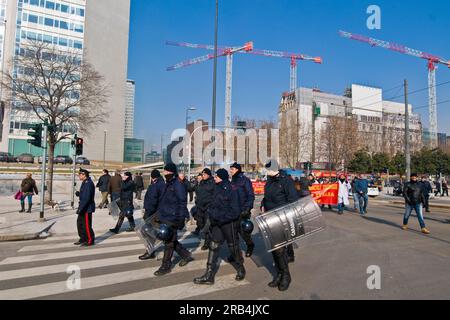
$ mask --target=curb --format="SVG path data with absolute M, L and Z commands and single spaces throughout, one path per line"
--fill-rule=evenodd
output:
M 0 242 L 24 241 L 40 239 L 44 239 L 50 236 L 48 232 L 53 226 L 56 222 L 54 222 L 49 226 L 48 226 L 41 231 L 40 232 L 32 233 L 18 234 L 0 235 Z

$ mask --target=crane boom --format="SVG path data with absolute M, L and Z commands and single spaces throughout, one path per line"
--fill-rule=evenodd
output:
M 407 47 L 406 46 L 369 37 L 361 35 L 349 33 L 350 32 L 341 31 L 339 32 L 342 37 L 350 39 L 367 43 L 373 46 L 384 48 L 389 50 L 394 51 L 408 55 L 428 60 L 429 62 L 443 64 L 450 68 L 450 60 L 446 60 L 440 57 L 418 50 Z

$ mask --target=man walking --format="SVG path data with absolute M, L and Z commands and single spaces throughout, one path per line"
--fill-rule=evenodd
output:
M 82 183 L 78 194 L 79 196 L 79 204 L 77 212 L 78 217 L 77 221 L 77 225 L 79 237 L 79 241 L 73 244 L 78 245 L 85 247 L 95 245 L 95 236 L 94 232 L 92 228 L 92 215 L 95 211 L 95 186 L 90 177 L 90 172 L 84 169 L 80 169 L 79 174 L 79 178 Z
M 108 198 L 109 185 L 111 178 L 107 169 L 103 169 L 103 174 L 99 179 L 96 186 L 99 190 L 100 191 L 102 196 L 102 200 L 98 207 L 100 209 L 106 208 L 109 203 Z
M 136 199 L 138 200 L 142 200 L 142 192 L 144 189 L 144 183 L 142 175 L 142 173 L 136 173 L 134 180 L 136 191 L 135 189 L 136 195 Z
M 240 235 L 246 244 L 247 248 L 246 253 L 246 257 L 251 257 L 253 253 L 255 245 L 251 238 L 251 234 L 244 232 L 240 226 L 242 221 L 251 218 L 251 211 L 253 208 L 255 197 L 253 188 L 252 183 L 249 178 L 244 175 L 241 165 L 235 162 L 235 163 L 231 165 L 230 170 L 232 177 L 231 185 L 233 192 L 237 192 L 239 201 L 240 209 L 239 227 L 238 231 Z
M 423 176 L 422 179 L 422 181 L 420 183 L 421 186 L 424 199 L 424 208 L 425 208 L 427 213 L 431 212 L 430 211 L 429 207 L 429 203 L 430 195 L 433 191 L 432 187 L 430 183 L 427 178 L 428 177 Z
M 357 194 L 358 202 L 360 210 L 360 214 L 363 215 L 367 214 L 368 198 L 368 181 L 364 178 L 363 178 L 362 174 L 358 174 L 358 179 L 355 183 L 355 190 Z
M 202 171 L 202 181 L 198 185 L 196 189 L 196 202 L 195 200 L 197 211 L 195 218 L 197 225 L 196 229 L 193 233 L 199 235 L 202 230 L 204 230 L 205 242 L 201 249 L 205 251 L 209 249 L 209 228 L 207 227 L 207 223 L 208 219 L 207 210 L 213 199 L 214 192 L 215 188 L 215 183 L 210 169 L 206 168 Z
M 426 234 L 430 234 L 430 231 L 427 229 L 424 221 L 422 212 L 424 200 L 422 188 L 418 181 L 418 177 L 417 174 L 411 174 L 411 181 L 406 184 L 404 190 L 404 196 L 406 204 L 406 209 L 403 221 L 403 225 L 402 229 L 407 231 L 408 227 L 408 221 L 413 209 L 415 210 L 418 218 L 422 233 Z
M 25 198 L 29 199 L 28 200 L 28 209 L 27 213 L 31 213 L 32 205 L 32 198 L 34 194 L 38 195 L 38 191 L 35 180 L 32 177 L 32 173 L 27 173 L 26 178 L 22 180 L 21 187 L 21 191 L 23 194 L 20 200 L 21 206 L 21 211 L 18 212 L 22 213 L 25 212 Z
M 122 188 L 122 181 L 121 170 L 117 169 L 114 176 L 110 178 L 109 188 L 109 192 L 111 195 L 111 201 L 113 202 L 120 198 L 120 196 Z
M 351 188 L 352 186 L 351 192 L 352 190 L 352 195 L 354 203 L 354 210 L 355 212 L 359 212 L 360 210 L 358 194 L 356 190 L 356 183 L 359 177 L 355 176 L 351 183 Z

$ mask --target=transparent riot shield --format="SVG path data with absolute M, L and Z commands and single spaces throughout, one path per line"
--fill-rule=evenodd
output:
M 158 230 L 157 226 L 152 223 L 151 218 L 149 218 L 141 225 L 136 229 L 136 232 L 141 240 L 142 240 L 148 252 L 150 253 L 156 250 L 156 248 L 160 246 L 163 243 L 157 237 Z

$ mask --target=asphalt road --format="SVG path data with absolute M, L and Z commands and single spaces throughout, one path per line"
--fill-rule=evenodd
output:
M 195 261 L 182 269 L 176 264 L 172 273 L 161 278 L 154 278 L 153 273 L 159 266 L 161 261 L 138 261 L 137 256 L 143 253 L 143 246 L 137 235 L 124 233 L 110 238 L 110 234 L 99 235 L 98 245 L 84 250 L 72 245 L 77 235 L 59 236 L 45 240 L 9 243 L 0 243 L 0 299 L 200 299 L 315 299 L 450 299 L 450 223 L 450 211 L 446 209 L 433 209 L 433 213 L 426 215 L 426 223 L 431 232 L 429 236 L 421 234 L 417 219 L 412 215 L 410 222 L 410 231 L 401 231 L 403 206 L 371 201 L 367 217 L 361 217 L 352 211 L 339 216 L 334 212 L 324 210 L 327 226 L 325 231 L 300 243 L 296 249 L 296 262 L 290 265 L 293 280 L 290 289 L 283 293 L 267 286 L 273 271 L 270 254 L 265 252 L 260 238 L 256 236 L 257 248 L 254 257 L 246 260 L 247 276 L 245 282 L 234 281 L 235 270 L 224 261 L 216 277 L 216 285 L 209 287 L 197 286 L 192 283 L 192 279 L 203 274 L 206 263 L 207 253 L 199 250 L 199 241 L 187 232 L 183 235 L 186 246 L 194 253 Z M 369 266 L 379 266 L 381 289 L 368 290 L 367 281 L 370 276 L 367 272 Z M 72 273 L 66 273 L 69 266 L 80 267 L 80 289 L 73 290 L 74 281 L 67 282 Z M 224 249 L 221 256 L 226 257 L 228 252 Z

